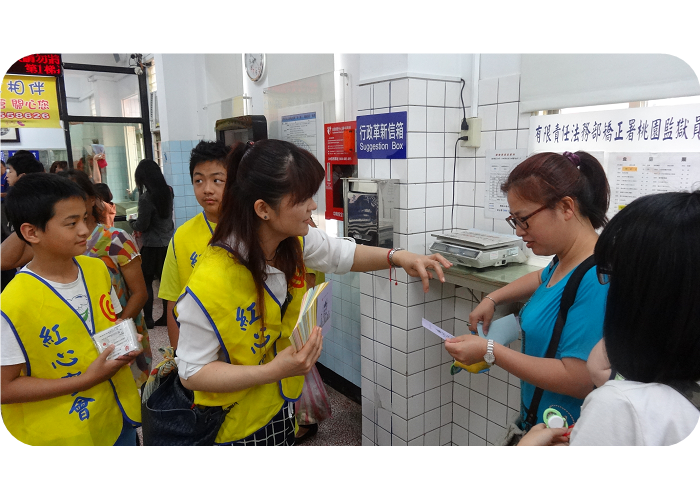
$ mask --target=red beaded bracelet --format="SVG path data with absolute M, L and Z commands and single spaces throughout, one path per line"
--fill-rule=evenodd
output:
M 389 278 L 391 283 L 391 272 L 393 267 L 395 267 L 394 263 L 393 262 L 393 254 L 398 251 L 400 250 L 404 250 L 403 248 L 397 247 L 389 250 L 387 254 L 387 259 L 389 266 Z M 394 270 L 394 279 L 395 285 L 398 285 L 396 270 Z

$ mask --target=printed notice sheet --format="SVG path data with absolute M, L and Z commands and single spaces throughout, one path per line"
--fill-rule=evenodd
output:
M 608 174 L 611 190 L 611 199 L 609 217 L 613 216 L 633 200 L 644 195 L 676 191 L 688 191 L 700 188 L 700 153 L 611 153 L 608 162 Z
M 517 165 L 527 158 L 527 149 L 513 149 L 511 150 L 499 150 L 487 151 L 486 156 L 486 176 L 484 217 L 493 218 L 506 218 L 509 214 L 509 208 L 506 196 L 500 189 L 503 182 L 507 180 L 509 174 Z
M 318 156 L 317 147 L 317 116 L 315 111 L 311 112 L 282 116 L 281 121 L 281 139 L 292 143 L 301 148 L 310 151 L 314 156 Z

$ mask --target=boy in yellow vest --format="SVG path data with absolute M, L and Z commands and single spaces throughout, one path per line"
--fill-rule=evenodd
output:
M 1 294 L 1 319 L 2 361 L 0 387 L 3 421 L 10 433 L 21 442 L 32 445 L 137 445 L 136 427 L 140 426 L 140 398 L 128 365 L 140 351 L 108 361 L 114 345 L 99 354 L 91 339 L 93 335 L 114 325 L 117 320 L 111 296 L 112 287 L 108 270 L 100 259 L 84 256 L 88 235 L 85 195 L 78 185 L 62 177 L 46 173 L 35 173 L 18 180 L 5 200 L 8 216 L 19 237 L 31 246 L 34 252 L 33 260 L 16 275 Z
M 218 221 L 219 211 L 227 176 L 225 159 L 231 148 L 220 142 L 201 141 L 191 152 L 189 169 L 196 199 L 203 211 L 180 226 L 176 231 L 169 245 L 162 273 L 158 297 L 168 301 L 167 318 L 168 334 L 171 346 L 176 349 L 179 336 L 179 327 L 173 315 L 173 309 L 198 261 L 208 244 Z

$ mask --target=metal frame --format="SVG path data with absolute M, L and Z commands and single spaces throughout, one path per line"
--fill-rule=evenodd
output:
M 139 98 L 141 113 L 141 118 L 127 117 L 112 117 L 78 116 L 68 114 L 63 71 L 58 78 L 59 110 L 59 116 L 63 123 L 69 165 L 73 165 L 72 146 L 70 135 L 70 122 L 109 123 L 134 124 L 141 124 L 143 133 L 145 159 L 153 160 L 153 147 L 148 106 L 148 95 L 146 70 L 137 75 L 139 90 Z M 128 67 L 117 67 L 70 63 L 62 62 L 63 70 L 72 70 L 107 73 L 135 74 L 134 68 Z

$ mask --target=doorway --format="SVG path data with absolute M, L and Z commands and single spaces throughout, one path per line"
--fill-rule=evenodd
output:
M 58 80 L 60 116 L 63 124 L 67 149 L 68 162 L 73 168 L 82 167 L 87 173 L 91 173 L 92 165 L 90 160 L 95 153 L 104 152 L 106 167 L 99 169 L 102 173 L 102 181 L 108 185 L 113 195 L 113 201 L 118 204 L 132 204 L 134 188 L 134 172 L 139 162 L 144 159 L 153 159 L 153 152 L 148 109 L 146 71 L 139 58 L 134 67 L 117 67 L 63 62 L 64 71 Z

